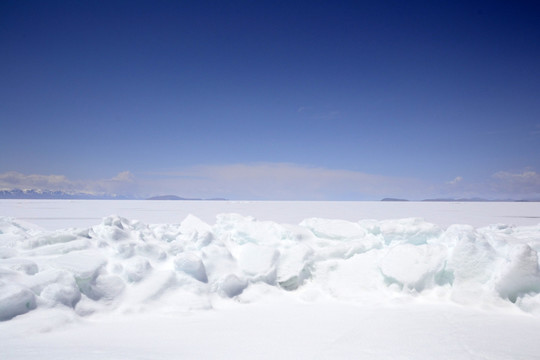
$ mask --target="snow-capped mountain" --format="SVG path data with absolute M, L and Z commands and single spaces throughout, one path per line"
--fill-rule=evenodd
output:
M 133 199 L 131 197 L 113 194 L 99 194 L 79 192 L 74 192 L 56 191 L 36 189 L 5 189 L 0 191 L 0 199 L 120 199 Z

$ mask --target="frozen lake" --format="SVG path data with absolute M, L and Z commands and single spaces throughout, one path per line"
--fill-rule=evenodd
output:
M 540 203 L 320 202 L 144 201 L 0 200 L 0 359 L 231 359 L 435 359 L 540 359 L 540 273 L 538 255 L 540 248 Z
M 260 220 L 269 220 L 281 223 L 291 223 L 296 224 L 305 219 L 313 217 L 357 221 L 363 219 L 396 219 L 412 217 L 419 217 L 443 227 L 453 224 L 467 224 L 477 227 L 498 223 L 520 225 L 534 225 L 540 223 L 540 203 L 508 202 L 363 202 L 275 201 L 162 201 L 128 200 L 124 201 L 98 200 L 0 200 L 0 216 L 9 216 L 41 226 L 46 229 L 53 230 L 65 227 L 87 227 L 99 223 L 104 216 L 115 215 L 140 220 L 146 223 L 179 223 L 190 213 L 210 224 L 214 223 L 218 213 L 237 213 L 247 216 L 252 216 Z

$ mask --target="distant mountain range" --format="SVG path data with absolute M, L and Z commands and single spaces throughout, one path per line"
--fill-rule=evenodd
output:
M 9 190 L 0 190 L 0 199 L 77 199 L 100 200 L 143 200 L 144 198 L 111 194 L 96 194 L 80 192 L 73 192 L 27 189 L 22 190 L 20 189 L 13 189 Z M 208 199 L 198 198 L 185 198 L 174 195 L 164 195 L 160 196 L 156 196 L 145 199 L 148 200 L 209 200 L 213 201 L 222 200 L 227 200 L 222 198 L 212 198 Z
M 0 199 L 72 199 L 105 200 L 165 200 L 188 201 L 202 200 L 211 201 L 223 201 L 228 199 L 222 198 L 186 198 L 173 195 L 165 195 L 155 196 L 148 198 L 111 194 L 96 194 L 80 192 L 53 191 L 49 190 L 29 189 L 12 189 L 10 190 L 0 190 Z M 431 199 L 418 200 L 424 202 L 540 202 L 540 199 L 495 199 L 493 200 L 481 198 L 435 198 Z M 405 202 L 410 200 L 399 198 L 384 198 L 380 201 L 391 202 Z
M 92 199 L 121 200 L 134 199 L 131 197 L 113 194 L 97 194 L 78 192 L 50 191 L 52 190 L 20 189 L 12 189 L 10 190 L 0 190 L 0 199 Z

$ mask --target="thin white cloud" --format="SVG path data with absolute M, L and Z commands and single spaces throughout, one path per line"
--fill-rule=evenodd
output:
M 389 196 L 402 196 L 407 193 L 413 192 L 415 188 L 420 188 L 417 180 L 382 176 L 353 171 L 303 166 L 285 163 L 261 163 L 259 164 L 240 164 L 205 166 L 196 166 L 180 171 L 161 174 L 153 180 L 160 183 L 162 189 L 169 189 L 184 196 L 211 197 L 218 196 L 239 199 L 273 199 L 277 200 L 300 199 L 326 200 L 337 199 L 376 199 Z
M 311 107 L 305 106 L 301 106 L 297 109 L 297 113 L 302 114 L 307 118 L 313 120 L 334 120 L 339 119 L 341 115 L 339 110 L 335 109 L 319 109 Z
M 186 197 L 201 198 L 221 197 L 242 200 L 376 200 L 386 197 L 405 198 L 415 200 L 440 197 L 444 198 L 481 197 L 491 199 L 501 199 L 506 198 L 521 199 L 540 198 L 540 175 L 531 169 L 517 173 L 501 171 L 482 182 L 465 182 L 461 175 L 445 183 L 432 183 L 420 179 L 386 176 L 347 170 L 305 166 L 287 163 L 257 163 L 250 164 L 206 165 L 194 166 L 171 172 L 141 174 L 136 177 L 128 171 L 121 172 L 109 179 L 87 180 L 72 180 L 63 175 L 43 175 L 35 174 L 27 175 L 16 172 L 7 172 L 0 175 L 0 189 L 34 189 L 85 192 L 95 194 L 110 194 L 142 196 L 173 194 Z
M 520 172 L 516 172 L 500 171 L 487 178 L 473 182 L 469 181 L 465 182 L 463 177 L 459 176 L 439 187 L 434 187 L 435 191 L 442 198 L 473 198 L 498 199 L 502 200 L 507 199 L 512 199 L 516 200 L 525 199 L 540 199 L 540 175 L 531 169 Z
M 504 171 L 499 171 L 492 176 L 497 179 L 515 181 L 536 183 L 540 184 L 540 174 L 538 174 L 534 171 L 524 171 L 520 173 L 512 173 Z
M 452 180 L 447 183 L 451 185 L 455 185 L 457 184 L 463 180 L 463 177 L 459 176 L 458 176 Z
M 134 175 L 130 172 L 128 171 L 125 171 L 118 173 L 116 176 L 111 179 L 112 181 L 125 182 L 133 182 L 135 179 Z
M 337 110 L 333 110 L 331 111 L 323 112 L 316 114 L 312 115 L 311 118 L 315 120 L 335 120 L 339 118 L 340 116 L 340 112 Z
M 512 195 L 527 198 L 535 198 L 540 197 L 540 175 L 534 171 L 530 170 L 526 170 L 521 172 L 515 173 L 504 171 L 500 171 L 492 175 L 493 181 L 492 186 L 496 192 L 507 195 Z

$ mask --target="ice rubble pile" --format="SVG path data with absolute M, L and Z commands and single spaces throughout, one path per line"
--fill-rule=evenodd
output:
M 66 229 L 48 232 L 27 228 L 11 218 L 0 218 L 0 320 L 7 320 L 37 308 L 62 307 L 83 315 L 100 310 L 123 308 L 128 311 L 158 303 L 163 306 L 191 308 L 210 308 L 213 300 L 231 298 L 241 302 L 255 301 L 263 296 L 247 296 L 251 289 L 262 287 L 301 295 L 317 294 L 349 301 L 363 301 L 370 297 L 378 299 L 396 296 L 422 296 L 461 303 L 487 302 L 509 306 L 513 303 L 526 310 L 535 311 L 540 308 L 540 272 L 537 252 L 540 248 L 540 226 L 520 227 L 497 225 L 476 229 L 467 225 L 453 225 L 444 230 L 420 219 L 344 221 L 312 218 L 297 225 L 279 224 L 234 214 L 221 214 L 213 227 L 191 215 L 178 224 L 146 224 L 115 216 L 105 218 L 101 224 L 87 229 Z

